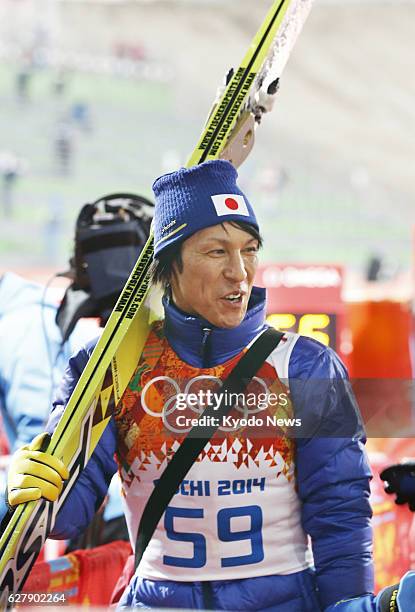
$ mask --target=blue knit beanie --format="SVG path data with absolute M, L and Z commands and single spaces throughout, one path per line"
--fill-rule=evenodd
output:
M 175 172 L 163 175 L 154 181 L 153 190 L 156 198 L 154 219 L 155 251 L 156 256 L 176 242 L 184 240 L 199 230 L 228 221 L 244 221 L 258 229 L 258 224 L 253 210 L 248 200 L 236 184 L 237 172 L 230 162 L 223 160 L 211 160 L 188 169 L 182 168 Z

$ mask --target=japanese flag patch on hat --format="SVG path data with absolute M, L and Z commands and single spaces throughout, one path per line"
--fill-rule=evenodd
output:
M 153 183 L 153 189 L 156 199 L 154 221 L 155 251 L 156 256 L 170 246 L 186 239 L 200 230 L 229 221 L 242 221 L 258 228 L 258 223 L 253 209 L 248 199 L 237 185 L 237 172 L 230 162 L 219 159 L 210 160 L 189 168 L 182 168 L 175 172 L 161 176 Z
M 211 198 L 213 202 L 217 215 L 220 216 L 235 214 L 241 215 L 249 217 L 249 212 L 244 198 L 242 195 L 232 194 L 220 194 L 218 195 L 212 195 Z

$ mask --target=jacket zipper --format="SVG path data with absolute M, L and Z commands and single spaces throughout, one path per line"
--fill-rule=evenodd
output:
M 202 588 L 202 593 L 204 609 L 207 610 L 215 610 L 212 585 L 210 581 L 203 581 L 201 582 Z
M 212 331 L 211 328 L 205 327 L 201 330 L 203 331 L 202 342 L 201 352 L 202 362 L 202 366 L 204 367 L 208 367 L 207 362 L 208 364 L 209 352 L 209 341 L 210 335 Z

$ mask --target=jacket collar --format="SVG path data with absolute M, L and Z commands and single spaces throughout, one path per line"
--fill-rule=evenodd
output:
M 165 335 L 170 345 L 179 357 L 191 366 L 201 368 L 209 368 L 227 361 L 239 353 L 254 339 L 265 326 L 265 301 L 266 293 L 264 288 L 253 287 L 246 315 L 240 325 L 235 328 L 229 329 L 218 328 L 198 316 L 189 315 L 177 308 L 167 294 L 163 298 L 163 303 L 165 315 L 164 327 Z

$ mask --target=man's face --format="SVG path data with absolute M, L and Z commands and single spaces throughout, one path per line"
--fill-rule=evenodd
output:
M 182 256 L 183 268 L 180 272 L 175 264 L 171 284 L 173 300 L 179 308 L 189 314 L 201 316 L 215 326 L 223 328 L 233 328 L 240 324 L 245 316 L 257 266 L 258 241 L 245 231 L 226 222 L 221 225 L 217 225 L 198 231 L 182 244 Z

